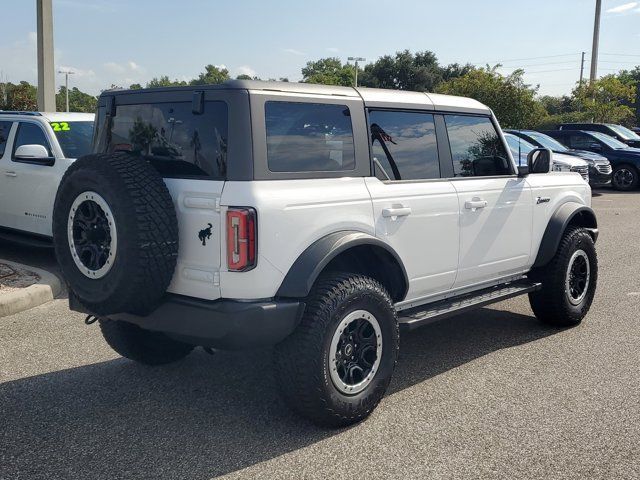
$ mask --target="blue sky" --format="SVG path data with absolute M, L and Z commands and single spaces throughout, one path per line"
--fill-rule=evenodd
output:
M 166 74 L 173 78 L 192 79 L 209 63 L 226 66 L 232 74 L 246 73 L 264 78 L 285 76 L 293 80 L 300 80 L 300 70 L 307 61 L 334 55 L 344 60 L 352 54 L 371 60 L 402 49 L 435 51 L 441 63 L 504 64 L 503 73 L 525 66 L 527 82 L 540 85 L 541 94 L 560 94 L 569 92 L 579 77 L 580 51 L 590 52 L 595 0 L 384 0 L 325 0 L 318 2 L 279 0 L 264 1 L 164 0 L 53 0 L 55 59 L 57 68 L 71 68 L 78 73 L 71 77 L 71 84 L 95 94 L 112 84 L 124 86 Z M 2 40 L 0 44 L 0 80 L 36 82 L 35 19 L 35 0 L 10 0 L 3 8 Z M 640 64 L 640 3 L 627 0 L 604 0 L 601 33 L 599 75 Z M 57 82 L 63 82 L 63 76 L 57 74 Z M 588 61 L 584 72 L 588 76 Z

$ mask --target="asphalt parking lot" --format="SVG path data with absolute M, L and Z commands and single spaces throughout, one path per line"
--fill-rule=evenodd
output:
M 604 190 L 592 199 L 601 226 L 598 247 L 600 270 L 598 291 L 591 312 L 581 326 L 563 331 L 541 326 L 532 315 L 525 296 L 425 327 L 401 339 L 401 355 L 390 391 L 369 420 L 344 430 L 321 430 L 290 414 L 276 394 L 269 349 L 246 353 L 221 353 L 211 356 L 200 350 L 178 364 L 157 368 L 144 367 L 120 358 L 105 345 L 96 325 L 85 327 L 82 315 L 69 312 L 64 298 L 10 317 L 0 318 L 0 479 L 148 479 L 266 478 L 513 478 L 640 479 L 640 249 L 640 192 L 623 194 Z M 29 252 L 12 246 L 12 259 L 28 263 Z M 51 253 L 40 252 L 39 262 L 52 262 Z

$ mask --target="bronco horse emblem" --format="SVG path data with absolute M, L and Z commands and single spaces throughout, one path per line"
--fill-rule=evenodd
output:
M 198 236 L 199 240 L 201 241 L 203 246 L 206 246 L 206 240 L 211 238 L 212 232 L 212 223 L 207 223 L 208 227 L 199 231 Z

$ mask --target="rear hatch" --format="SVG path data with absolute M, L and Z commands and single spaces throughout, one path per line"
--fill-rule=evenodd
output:
M 180 90 L 149 94 L 124 93 L 117 96 L 117 108 L 109 121 L 102 121 L 100 108 L 95 142 L 99 151 L 125 151 L 145 157 L 163 177 L 174 202 L 179 224 L 179 251 L 176 269 L 168 292 L 212 300 L 220 297 L 219 274 L 221 263 L 221 230 L 220 199 L 226 178 L 228 139 L 228 103 Z

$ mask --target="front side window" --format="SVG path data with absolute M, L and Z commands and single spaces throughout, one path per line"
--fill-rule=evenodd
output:
M 371 137 L 373 162 L 376 177 L 382 180 L 408 180 L 440 178 L 440 170 L 433 114 L 416 112 L 382 111 L 373 110 L 369 114 L 369 125 Z
M 354 140 L 350 113 L 348 107 L 343 105 L 270 101 L 265 103 L 265 114 L 268 169 L 273 172 L 320 172 L 349 171 L 355 168 Z
M 107 143 L 107 152 L 124 151 L 147 158 L 161 175 L 171 177 L 202 177 L 212 179 L 224 179 L 226 175 L 226 165 L 228 130 L 227 104 L 220 101 L 205 102 L 203 114 L 193 114 L 191 102 L 126 105 L 119 105 L 112 121 Z
M 9 134 L 13 122 L 4 121 L 0 121 L 0 156 L 1 158 L 4 154 Z
M 75 121 L 71 122 L 50 122 L 52 128 L 65 157 L 65 158 L 76 159 L 91 152 L 91 147 L 93 131 L 93 121 Z
M 454 176 L 457 177 L 509 175 L 513 173 L 506 149 L 491 120 L 487 117 L 460 115 L 446 115 L 445 118 L 454 167 Z
M 14 145 L 14 151 L 19 147 L 25 145 L 41 145 L 46 148 L 49 156 L 52 156 L 50 145 L 42 128 L 38 124 L 21 122 L 19 125 Z

